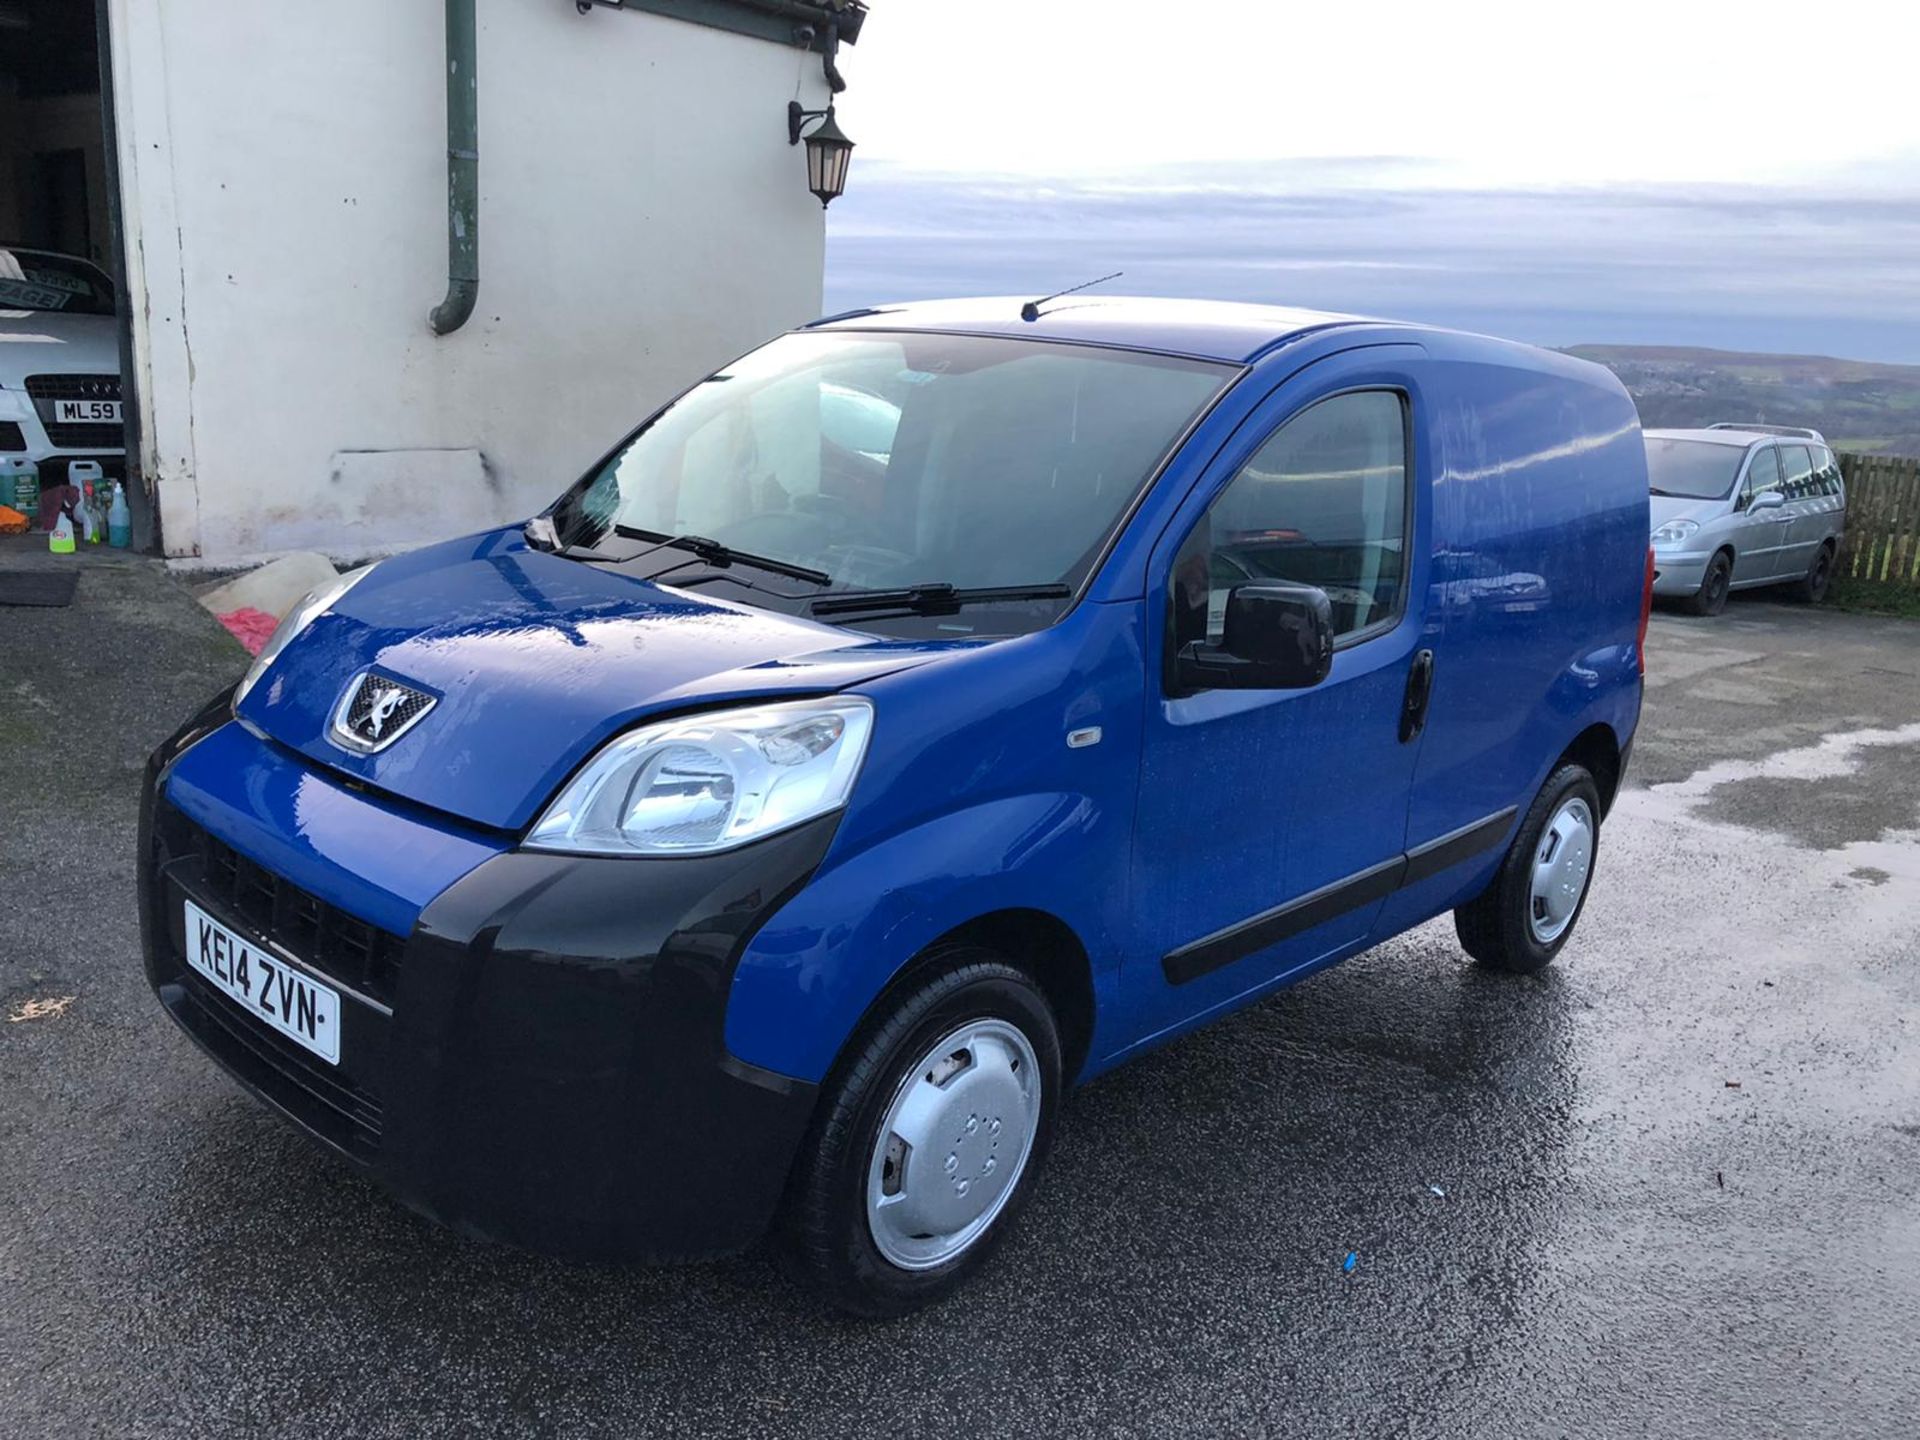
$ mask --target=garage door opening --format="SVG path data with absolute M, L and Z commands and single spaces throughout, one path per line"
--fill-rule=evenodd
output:
M 43 490 L 66 483 L 80 460 L 98 464 L 106 480 L 127 478 L 128 386 L 123 384 L 128 336 L 111 116 L 102 94 L 109 75 L 102 5 L 96 0 L 0 0 L 0 453 L 23 454 L 37 465 Z M 129 484 L 137 542 L 150 538 L 138 485 Z

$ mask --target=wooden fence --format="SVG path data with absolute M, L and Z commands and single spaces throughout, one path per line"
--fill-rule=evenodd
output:
M 1847 502 L 1846 533 L 1836 573 L 1863 581 L 1920 588 L 1920 458 L 1843 453 L 1838 456 L 1846 484 Z

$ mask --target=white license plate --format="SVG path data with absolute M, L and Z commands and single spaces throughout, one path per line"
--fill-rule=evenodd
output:
M 273 954 L 268 954 L 207 914 L 189 900 L 185 902 L 185 937 L 188 964 L 248 1013 L 332 1064 L 338 1064 L 340 1051 L 340 997 L 336 991 L 315 981 Z
M 119 423 L 121 419 L 121 405 L 119 401 L 62 399 L 55 401 L 55 423 Z

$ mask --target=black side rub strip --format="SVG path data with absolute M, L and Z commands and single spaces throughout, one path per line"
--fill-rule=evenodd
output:
M 1182 985 L 1254 952 L 1333 919 L 1346 912 L 1385 897 L 1400 886 L 1407 863 L 1405 854 L 1340 880 L 1170 952 L 1163 959 L 1163 971 L 1170 984 Z
M 1497 845 L 1517 816 L 1517 807 L 1511 807 L 1421 845 L 1414 849 L 1171 951 L 1162 958 L 1163 973 L 1170 985 L 1183 985 L 1258 951 L 1392 894 L 1396 890 L 1433 876 Z
M 1407 869 L 1401 884 L 1410 885 L 1429 878 L 1494 846 L 1506 833 L 1517 815 L 1517 807 L 1510 807 L 1484 819 L 1420 845 L 1406 853 Z

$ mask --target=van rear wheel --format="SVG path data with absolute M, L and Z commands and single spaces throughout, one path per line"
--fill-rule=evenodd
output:
M 815 1124 L 796 1164 L 781 1219 L 779 1241 L 789 1272 L 840 1308 L 868 1318 L 896 1317 L 944 1297 L 984 1262 L 1030 1194 L 1050 1144 L 1062 1083 L 1062 1050 L 1058 1026 L 1047 1001 L 1031 980 L 989 949 L 965 945 L 942 955 L 943 970 L 913 986 L 851 1043 L 823 1093 Z
M 1549 964 L 1568 940 L 1583 909 L 1597 856 L 1600 808 L 1598 789 L 1591 773 L 1577 763 L 1564 763 L 1551 774 L 1530 808 L 1492 881 L 1481 894 L 1453 912 L 1461 945 L 1480 965 L 1515 973 L 1534 973 Z

